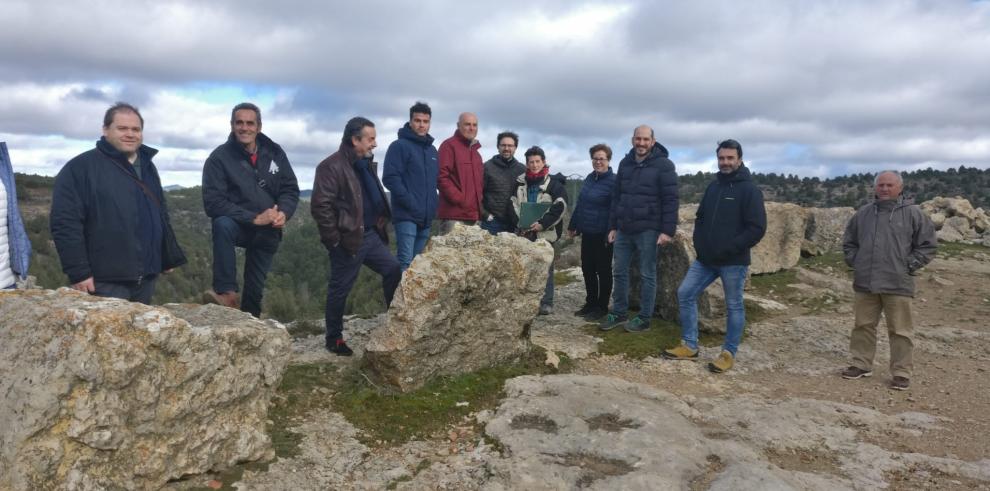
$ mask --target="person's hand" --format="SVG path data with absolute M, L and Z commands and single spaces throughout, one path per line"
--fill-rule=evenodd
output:
M 658 238 L 657 243 L 657 245 L 662 246 L 670 243 L 674 240 L 671 237 L 663 233 L 661 233 Z
M 543 230 L 542 226 L 538 221 L 531 226 L 529 230 L 533 232 L 539 232 Z
M 570 230 L 570 228 L 567 232 L 568 239 L 569 238 L 574 238 L 577 234 L 576 230 Z
M 280 229 L 284 227 L 287 220 L 286 215 L 281 211 L 277 211 L 273 220 L 272 225 L 274 228 Z M 277 205 L 274 207 L 277 208 Z
M 611 244 L 615 242 L 616 238 L 617 232 L 616 230 L 610 230 L 607 237 L 607 242 Z
M 273 208 L 267 209 L 260 213 L 254 218 L 252 222 L 254 225 L 261 226 L 268 225 L 273 223 L 277 215 L 277 204 Z
M 169 274 L 173 272 L 174 272 L 175 268 L 170 268 L 163 271 L 164 274 Z
M 95 284 L 93 276 L 86 279 L 72 285 L 71 284 L 71 288 L 85 293 L 93 293 L 95 290 Z

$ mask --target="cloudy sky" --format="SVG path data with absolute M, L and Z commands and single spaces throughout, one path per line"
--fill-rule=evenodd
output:
M 459 111 L 477 112 L 484 158 L 495 155 L 495 134 L 509 128 L 521 134 L 521 148 L 542 145 L 553 171 L 582 175 L 591 170 L 586 148 L 603 141 L 615 149 L 614 165 L 628 149 L 633 126 L 651 124 L 682 174 L 714 169 L 714 146 L 725 137 L 741 140 L 748 165 L 758 171 L 822 177 L 887 169 L 990 165 L 990 2 L 953 0 L 908 1 L 610 1 L 388 2 L 260 1 L 256 0 L 193 2 L 3 0 L 0 6 L 0 140 L 7 142 L 16 171 L 54 175 L 69 158 L 90 148 L 99 136 L 103 111 L 117 99 L 137 104 L 146 118 L 145 143 L 161 150 L 156 160 L 166 184 L 197 185 L 204 159 L 229 133 L 229 109 L 240 101 L 253 101 L 262 108 L 264 133 L 284 146 L 304 188 L 310 188 L 315 164 L 338 148 L 341 128 L 350 116 L 363 115 L 377 122 L 380 160 L 416 99 L 428 102 L 435 110 L 431 134 L 440 141 L 452 134 Z

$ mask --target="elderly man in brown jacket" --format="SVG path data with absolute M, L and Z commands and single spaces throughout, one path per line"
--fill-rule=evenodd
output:
M 375 124 L 365 118 L 355 117 L 346 124 L 340 148 L 317 166 L 311 200 L 311 211 L 318 228 L 321 241 L 329 252 L 330 271 L 325 315 L 326 327 L 326 349 L 340 356 L 348 356 L 353 353 L 343 340 L 343 316 L 347 297 L 356 280 L 362 264 L 381 275 L 386 305 L 390 304 L 401 277 L 400 264 L 387 247 L 388 238 L 385 226 L 392 214 L 382 185 L 377 176 L 372 151 L 376 146 Z
M 851 333 L 850 346 L 853 364 L 841 373 L 844 379 L 856 379 L 871 376 L 876 344 L 876 329 L 882 312 L 886 320 L 890 347 L 890 389 L 908 390 L 912 373 L 913 329 L 911 301 L 915 291 L 913 276 L 934 257 L 937 242 L 934 224 L 912 201 L 900 197 L 904 182 L 897 171 L 885 171 L 878 174 L 875 180 L 875 201 L 860 208 L 849 221 L 844 234 L 843 247 L 846 263 L 854 269 L 854 303 L 855 325 Z

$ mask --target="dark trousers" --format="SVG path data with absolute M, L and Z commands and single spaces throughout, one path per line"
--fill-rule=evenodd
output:
M 145 275 L 140 281 L 116 282 L 107 282 L 96 280 L 94 282 L 95 289 L 93 295 L 104 297 L 118 298 L 134 302 L 146 304 L 150 304 L 154 291 L 154 287 L 158 276 L 157 274 Z
M 213 288 L 216 293 L 238 292 L 237 275 L 237 267 L 235 247 L 245 248 L 244 285 L 241 300 L 241 310 L 249 313 L 256 317 L 260 316 L 265 281 L 281 239 L 281 231 L 270 227 L 261 227 L 240 224 L 229 217 L 223 216 L 212 219 L 213 253 Z
M 613 286 L 612 268 L 613 246 L 607 242 L 607 234 L 603 233 L 597 234 L 582 234 L 581 249 L 581 258 L 582 270 L 586 288 L 586 304 L 607 310 Z
M 365 265 L 382 277 L 382 284 L 386 306 L 390 305 L 395 291 L 400 281 L 402 273 L 400 265 L 375 230 L 365 231 L 359 252 L 353 256 L 342 247 L 338 246 L 329 251 L 330 267 L 325 315 L 326 331 L 326 344 L 333 347 L 337 340 L 342 338 L 343 320 L 347 297 L 358 276 L 361 266 Z

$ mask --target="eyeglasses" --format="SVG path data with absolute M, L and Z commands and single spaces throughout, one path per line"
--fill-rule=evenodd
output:
M 608 162 L 609 159 L 605 158 L 592 158 L 592 161 L 595 162 Z
M 513 144 L 499 144 L 498 147 L 501 148 L 514 148 L 517 146 Z

